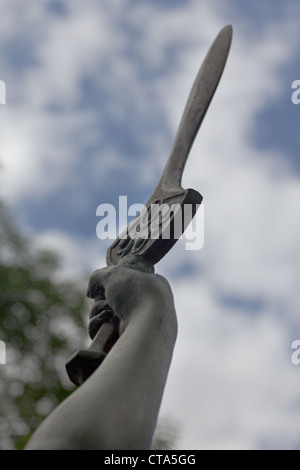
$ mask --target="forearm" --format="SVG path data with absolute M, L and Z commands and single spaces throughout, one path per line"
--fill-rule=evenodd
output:
M 61 449 L 145 449 L 150 447 L 175 342 L 177 330 L 175 309 L 169 295 L 159 293 L 159 296 L 147 295 L 132 306 L 128 316 L 128 321 L 124 331 L 102 364 L 90 378 L 77 390 L 46 420 L 28 445 L 28 449 L 46 448 Z M 56 435 L 59 428 L 59 439 Z
M 126 329 L 113 348 L 102 365 L 87 384 L 87 390 L 96 397 L 101 389 L 102 403 L 99 403 L 98 413 L 102 420 L 100 427 L 96 417 L 93 425 L 99 429 L 98 436 L 94 435 L 93 448 L 100 444 L 105 449 L 145 449 L 150 448 L 172 355 L 176 337 L 177 327 L 175 313 L 170 311 L 161 311 L 159 306 L 154 303 L 144 310 L 142 315 L 133 316 Z

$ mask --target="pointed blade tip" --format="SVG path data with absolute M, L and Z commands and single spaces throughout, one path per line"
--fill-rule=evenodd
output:
M 228 36 L 231 40 L 233 33 L 233 28 L 231 24 L 229 24 L 222 28 L 221 32 L 220 30 L 220 34 L 222 33 L 228 35 Z

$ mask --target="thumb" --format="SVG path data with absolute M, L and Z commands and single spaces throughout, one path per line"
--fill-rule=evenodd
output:
M 88 286 L 87 291 L 87 297 L 94 299 L 97 297 L 97 300 L 105 300 L 105 289 L 108 282 L 113 272 L 117 268 L 114 266 L 110 266 L 112 267 L 98 269 L 91 275 Z

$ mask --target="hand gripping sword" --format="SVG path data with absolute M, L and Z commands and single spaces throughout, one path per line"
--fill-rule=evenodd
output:
M 232 39 L 232 27 L 228 25 L 222 29 L 212 44 L 196 77 L 186 104 L 170 154 L 160 179 L 152 194 L 141 212 L 118 238 L 112 243 L 107 252 L 107 266 L 117 265 L 124 257 L 130 254 L 141 256 L 153 265 L 159 262 L 172 247 L 183 233 L 193 218 L 202 201 L 202 195 L 193 189 L 183 189 L 181 185 L 182 176 L 188 156 L 199 129 L 221 78 L 228 56 Z M 70 379 L 76 386 L 82 384 L 99 366 L 118 337 L 118 321 L 110 317 L 101 326 L 88 349 L 76 352 L 67 363 L 66 368 Z M 176 224 L 176 210 L 183 209 L 188 205 L 192 210 L 180 217 L 181 222 Z M 162 208 L 168 208 L 166 217 L 152 208 Z M 151 232 L 154 226 L 155 233 Z

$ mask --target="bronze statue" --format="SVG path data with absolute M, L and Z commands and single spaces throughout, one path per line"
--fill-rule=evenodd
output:
M 87 295 L 96 300 L 90 316 L 89 332 L 93 342 L 87 350 L 79 351 L 69 360 L 66 367 L 70 378 L 79 388 L 74 392 L 50 415 L 33 435 L 26 448 L 31 449 L 103 449 L 107 450 L 144 449 L 150 448 L 177 334 L 177 321 L 172 292 L 168 282 L 161 276 L 154 273 L 154 265 L 172 248 L 195 214 L 203 198 L 195 189 L 182 189 L 181 180 L 184 167 L 193 143 L 221 77 L 229 52 L 232 36 L 232 26 L 225 26 L 218 35 L 211 47 L 195 80 L 182 117 L 172 150 L 162 175 L 153 193 L 146 204 L 145 209 L 107 251 L 107 267 L 96 271 L 90 279 Z M 160 218 L 158 234 L 151 238 L 151 206 L 163 204 L 170 210 L 165 222 Z M 187 203 L 191 208 L 190 215 L 176 224 L 176 209 L 184 207 Z

